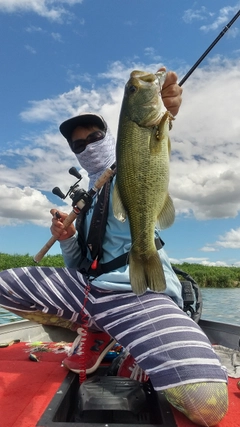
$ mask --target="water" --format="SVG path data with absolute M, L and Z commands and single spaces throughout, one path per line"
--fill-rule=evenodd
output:
M 209 288 L 207 289 L 202 289 L 203 302 L 203 306 L 202 319 L 219 321 L 220 322 L 225 322 L 237 325 L 240 325 L 240 288 L 234 289 L 213 289 Z M 11 322 L 14 322 L 22 319 L 15 315 L 1 308 L 0 309 L 0 324 Z
M 210 320 L 214 320 L 220 322 L 225 322 L 237 325 L 240 325 L 240 288 L 233 289 L 229 288 L 223 289 L 213 289 L 209 288 L 207 289 L 202 289 L 203 305 L 202 319 Z
M 10 322 L 14 322 L 20 320 L 22 320 L 23 319 L 10 312 L 0 307 L 0 324 L 8 323 Z

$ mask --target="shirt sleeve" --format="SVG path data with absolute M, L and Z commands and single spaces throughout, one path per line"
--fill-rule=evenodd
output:
M 59 241 L 64 261 L 66 267 L 71 268 L 77 268 L 80 258 L 81 254 L 81 250 L 77 239 L 78 234 L 76 232 L 75 235 L 65 240 Z

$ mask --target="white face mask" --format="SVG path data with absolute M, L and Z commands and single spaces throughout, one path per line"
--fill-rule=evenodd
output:
M 116 145 L 115 140 L 108 128 L 106 134 L 102 140 L 92 143 L 88 144 L 83 152 L 78 154 L 75 154 L 82 168 L 86 170 L 88 174 L 89 180 L 89 188 L 92 188 L 95 182 L 105 170 L 113 164 L 115 160 L 115 147 Z

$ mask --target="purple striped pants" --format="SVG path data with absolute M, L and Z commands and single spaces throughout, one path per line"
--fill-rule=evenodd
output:
M 141 368 L 148 374 L 155 389 L 162 390 L 185 384 L 203 382 L 227 382 L 227 375 L 212 347 L 208 339 L 199 326 L 191 319 L 166 295 L 149 291 L 142 295 L 138 296 L 131 292 L 115 292 L 103 290 L 91 285 L 84 311 L 89 320 L 89 324 L 107 332 L 132 354 Z M 82 275 L 74 269 L 41 267 L 27 267 L 7 270 L 0 272 L 0 305 L 11 311 L 18 312 L 40 312 L 44 315 L 51 314 L 78 324 L 82 323 L 80 313 L 83 308 L 86 284 Z

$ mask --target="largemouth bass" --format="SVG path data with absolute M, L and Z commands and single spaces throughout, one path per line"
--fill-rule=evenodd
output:
M 171 114 L 165 108 L 160 94 L 162 81 L 165 77 L 165 72 L 160 72 L 153 74 L 141 71 L 133 71 L 126 85 L 119 120 L 116 153 L 117 173 L 113 196 L 113 210 L 115 217 L 122 221 L 129 220 L 132 244 L 129 256 L 129 267 L 130 281 L 133 291 L 137 294 L 142 294 L 148 288 L 154 291 L 163 291 L 166 287 L 166 283 L 162 265 L 155 244 L 155 227 L 157 222 L 160 229 L 168 228 L 174 222 L 175 212 L 172 200 L 168 194 L 169 176 L 169 161 L 170 151 L 169 128 L 172 118 Z

